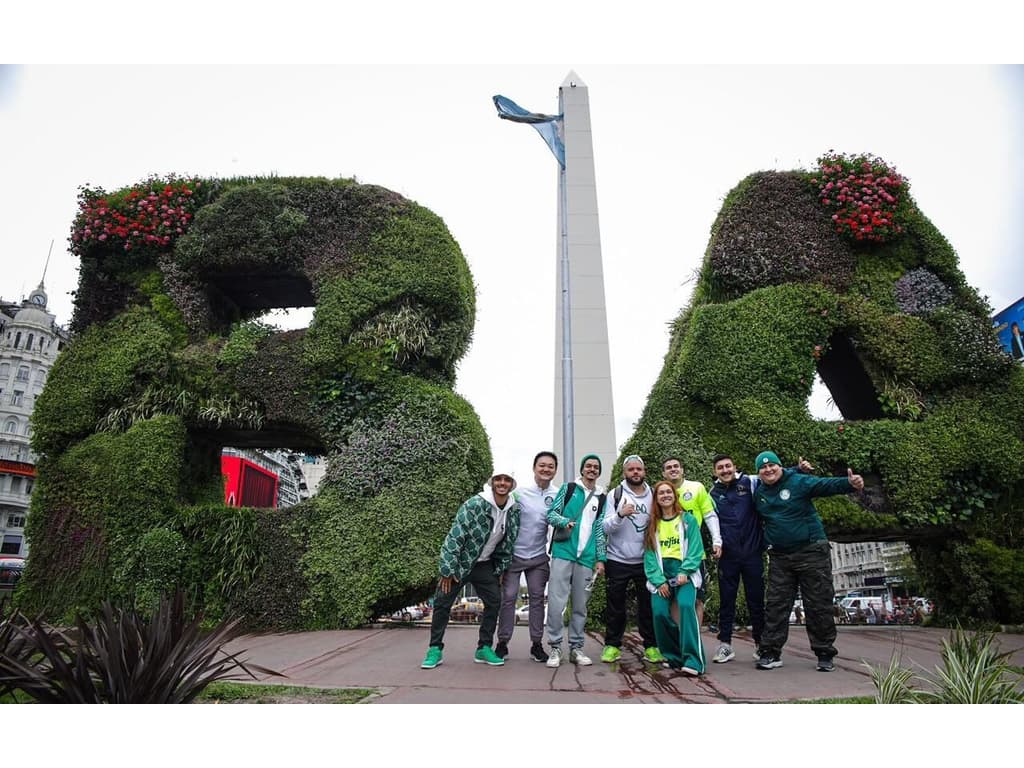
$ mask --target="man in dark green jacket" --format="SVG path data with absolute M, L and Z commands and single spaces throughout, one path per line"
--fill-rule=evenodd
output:
M 781 651 L 788 637 L 788 620 L 798 589 L 802 597 L 810 646 L 818 658 L 818 671 L 833 671 L 836 633 L 833 611 L 834 594 L 829 543 L 820 518 L 812 503 L 814 497 L 844 494 L 864 489 L 864 480 L 849 469 L 847 477 L 821 478 L 783 468 L 775 452 L 765 451 L 756 456 L 755 465 L 760 480 L 755 493 L 756 508 L 763 522 L 769 557 L 769 575 L 766 604 L 765 626 L 760 647 L 761 655 L 755 666 L 767 671 L 782 666 Z

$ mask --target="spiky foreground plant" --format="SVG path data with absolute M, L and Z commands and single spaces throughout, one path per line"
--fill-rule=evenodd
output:
M 888 668 L 867 665 L 876 689 L 876 703 L 910 703 L 983 704 L 1024 703 L 1024 670 L 1009 663 L 1010 652 L 999 652 L 994 633 L 981 631 L 971 633 L 958 626 L 948 638 L 942 640 L 942 665 L 936 667 L 933 675 L 917 675 L 901 666 L 902 655 L 899 649 L 893 652 Z M 928 688 L 914 689 L 909 683 L 915 678 L 925 684 Z
M 73 629 L 65 630 L 49 626 L 40 619 L 28 620 L 20 614 L 13 615 L 0 630 L 0 694 L 19 690 L 39 703 L 190 703 L 211 682 L 236 677 L 241 673 L 255 679 L 254 671 L 276 676 L 277 672 L 240 660 L 241 651 L 229 654 L 222 647 L 240 633 L 238 620 L 223 622 L 208 632 L 200 629 L 201 615 L 186 621 L 182 594 L 178 592 L 162 599 L 152 619 L 105 603 L 92 623 L 79 616 Z

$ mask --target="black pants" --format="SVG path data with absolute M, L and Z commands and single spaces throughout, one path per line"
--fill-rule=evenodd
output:
M 621 648 L 626 622 L 626 608 L 629 585 L 633 584 L 637 602 L 638 628 L 645 648 L 657 646 L 654 630 L 650 594 L 646 587 L 646 577 L 643 564 L 629 564 L 608 560 L 605 564 L 606 590 L 606 609 L 605 613 L 606 629 L 604 644 Z
M 430 646 L 444 648 L 443 637 L 449 621 L 451 608 L 461 591 L 464 583 L 472 584 L 485 607 L 480 621 L 479 637 L 477 648 L 490 647 L 492 643 L 501 603 L 501 597 L 498 578 L 494 571 L 493 561 L 476 562 L 463 583 L 455 583 L 447 595 L 442 593 L 439 587 L 435 592 L 431 623 Z
M 830 659 L 838 653 L 834 644 L 837 635 L 833 612 L 834 593 L 829 541 L 818 541 L 794 553 L 786 554 L 770 551 L 765 627 L 761 645 L 762 653 L 779 655 L 788 637 L 789 616 L 794 604 L 798 587 L 802 597 L 806 623 L 806 630 L 811 648 L 818 657 Z
M 731 644 L 736 611 L 736 603 L 741 577 L 752 625 L 753 638 L 756 644 L 760 645 L 765 623 L 764 594 L 764 567 L 761 553 L 753 553 L 742 559 L 730 558 L 724 554 L 718 563 L 719 591 L 720 603 L 718 640 L 723 643 Z

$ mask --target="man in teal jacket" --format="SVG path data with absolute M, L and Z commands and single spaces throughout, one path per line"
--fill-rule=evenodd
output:
M 829 543 L 820 518 L 812 503 L 814 497 L 844 494 L 864 489 L 864 480 L 849 469 L 847 477 L 821 478 L 783 468 L 775 452 L 765 451 L 756 456 L 755 465 L 760 480 L 755 493 L 756 508 L 762 520 L 769 554 L 769 578 L 766 603 L 765 627 L 760 646 L 761 657 L 756 664 L 757 669 L 768 670 L 782 666 L 781 651 L 788 637 L 788 618 L 799 589 L 804 605 L 807 635 L 818 660 L 818 671 L 833 671 L 836 633 L 833 611 L 834 594 Z
M 556 669 L 562 662 L 563 613 L 571 595 L 572 611 L 569 627 L 570 662 L 580 666 L 591 665 L 592 661 L 583 651 L 585 639 L 584 630 L 587 614 L 587 604 L 594 578 L 604 573 L 606 557 L 606 542 L 601 519 L 605 496 L 604 489 L 596 483 L 601 471 L 600 458 L 590 453 L 581 460 L 580 475 L 574 483 L 563 484 L 548 511 L 547 520 L 557 530 L 568 530 L 568 539 L 552 542 L 550 573 L 548 585 L 548 609 L 547 628 L 548 642 L 551 648 L 547 665 Z M 573 494 L 566 498 L 571 484 Z
M 461 505 L 440 550 L 440 578 L 434 598 L 429 648 L 420 668 L 431 669 L 442 663 L 443 638 L 450 616 L 450 610 L 464 583 L 472 583 L 484 604 L 484 611 L 480 621 L 479 638 L 474 661 L 494 666 L 503 666 L 504 660 L 495 654 L 492 646 L 501 600 L 500 583 L 511 561 L 514 544 L 518 535 L 520 519 L 520 505 L 511 494 L 516 482 L 511 472 L 495 472 L 484 490 Z

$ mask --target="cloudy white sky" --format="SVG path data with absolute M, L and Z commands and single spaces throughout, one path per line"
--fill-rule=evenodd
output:
M 500 92 L 533 111 L 556 112 L 558 87 L 571 68 L 589 86 L 618 442 L 628 439 L 664 359 L 670 322 L 688 301 L 714 218 L 726 193 L 746 175 L 757 170 L 808 168 L 827 150 L 878 154 L 909 178 L 915 200 L 956 248 L 968 279 L 999 310 L 1024 295 L 1021 230 L 1014 214 L 1021 210 L 1024 149 L 1021 128 L 1023 69 L 965 65 L 854 67 L 790 65 L 614 65 L 582 62 L 544 65 L 238 65 L 188 66 L 39 64 L 5 68 L 0 76 L 0 211 L 1 295 L 17 301 L 38 283 L 52 239 L 54 245 L 45 283 L 60 322 L 69 320 L 77 266 L 66 242 L 80 184 L 114 189 L 154 174 L 351 176 L 396 190 L 443 217 L 470 264 L 478 289 L 478 314 L 472 347 L 460 366 L 456 390 L 473 403 L 490 437 L 496 463 L 528 476 L 532 454 L 553 444 L 557 163 L 533 129 L 498 120 L 490 96 Z

